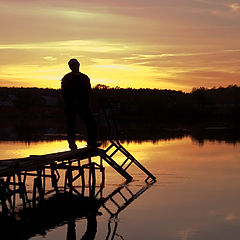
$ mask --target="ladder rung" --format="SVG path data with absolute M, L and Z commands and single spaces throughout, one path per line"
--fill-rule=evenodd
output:
M 126 162 L 127 162 L 129 158 L 127 158 L 121 165 L 122 168 Z
M 121 193 L 121 192 L 120 190 L 119 193 L 126 202 L 129 200 Z
M 118 149 L 114 150 L 109 156 L 111 157 L 115 155 L 118 151 Z
M 107 152 L 115 145 L 112 144 L 104 151 Z
M 111 210 L 104 205 L 106 204 L 104 204 L 102 205 L 105 210 L 111 215 L 114 213 L 112 212 L 111 211 Z
M 120 206 L 111 196 L 110 200 L 119 208 L 120 208 Z
M 132 180 L 132 176 L 130 175 L 119 165 L 110 157 L 105 153 L 107 152 L 99 152 L 101 153 L 100 156 L 109 164 L 124 177 L 125 177 L 127 181 L 131 181 Z
M 134 195 L 131 190 L 127 187 L 125 187 L 128 192 L 133 196 L 134 196 Z
M 156 180 L 156 177 L 151 174 L 143 165 L 139 162 L 129 153 L 127 149 L 126 149 L 119 143 L 118 145 L 116 144 L 121 152 L 122 152 L 122 154 L 126 156 L 139 168 L 146 174 L 154 181 Z M 125 170 L 129 167 L 129 165 L 126 169 L 125 167 Z
M 126 171 L 128 169 L 133 162 L 132 160 L 126 167 L 126 168 L 123 169 Z

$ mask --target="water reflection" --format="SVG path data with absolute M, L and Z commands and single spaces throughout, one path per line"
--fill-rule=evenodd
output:
M 186 137 L 191 137 L 192 140 L 202 145 L 207 141 L 221 141 L 232 144 L 240 143 L 240 128 L 237 126 L 233 127 L 225 125 L 221 126 L 209 125 L 197 126 L 173 126 L 175 127 L 168 126 L 151 129 L 142 129 L 142 131 L 138 131 L 138 128 L 129 129 L 124 129 L 119 132 L 119 139 L 123 142 L 138 142 L 151 141 L 154 143 L 164 140 L 182 139 Z M 0 141 L 21 141 L 29 144 L 33 142 L 43 141 L 66 140 L 67 138 L 66 133 L 62 132 L 62 128 L 41 128 L 37 127 L 33 128 L 29 126 L 21 126 L 15 127 L 8 127 L 0 128 Z M 100 137 L 102 141 L 107 141 L 108 137 L 106 134 L 108 130 L 103 128 L 100 133 Z M 86 134 L 83 128 L 83 134 L 77 134 L 78 140 L 82 141 L 86 141 Z
M 200 146 L 198 141 L 193 141 L 191 137 L 176 138 L 168 140 L 160 140 L 154 144 L 152 140 L 135 142 L 129 142 L 125 141 L 124 146 L 147 168 L 157 177 L 158 182 L 132 204 L 115 219 L 108 221 L 110 215 L 101 207 L 96 215 L 97 223 L 97 229 L 95 240 L 105 239 L 108 234 L 108 224 L 113 232 L 116 221 L 117 229 L 115 239 L 146 239 L 183 240 L 187 239 L 194 240 L 206 239 L 231 240 L 240 239 L 240 209 L 239 205 L 240 197 L 239 185 L 240 179 L 240 144 L 228 144 L 236 140 L 226 142 L 217 137 L 217 141 L 210 138 L 204 140 L 204 144 Z M 32 154 L 33 149 L 37 154 L 67 150 L 67 141 L 51 141 L 47 142 L 31 142 L 30 146 L 22 142 L 0 142 L 0 153 L 6 158 L 19 155 L 26 156 Z M 68 227 L 71 238 L 81 239 L 86 231 L 87 227 L 87 221 L 86 216 L 82 219 L 77 218 L 67 225 L 67 221 L 46 232 L 45 239 L 50 240 L 66 240 Z M 110 168 L 106 168 L 106 181 L 105 197 L 118 188 L 115 183 L 121 182 L 121 178 Z M 135 172 L 131 175 L 137 180 L 130 185 L 136 189 L 142 176 L 140 172 Z M 37 235 L 30 240 L 41 240 L 44 235 Z M 85 141 L 79 141 L 78 146 L 85 146 Z
M 104 197 L 100 193 L 101 197 L 97 197 L 98 194 L 93 197 L 87 197 L 74 194 L 59 193 L 50 197 L 46 200 L 41 201 L 34 207 L 26 207 L 7 217 L 2 215 L 0 217 L 1 231 L 0 235 L 2 239 L 15 239 L 26 240 L 37 235 L 45 236 L 48 231 L 65 224 L 67 225 L 66 238 L 68 240 L 77 240 L 76 227 L 76 221 L 81 218 L 81 219 L 85 218 L 87 222 L 86 230 L 85 231 L 80 239 L 85 240 L 94 240 L 97 232 L 97 217 L 102 215 L 101 211 L 105 209 L 109 216 L 109 220 L 107 221 L 108 229 L 105 239 L 114 239 L 117 233 L 118 221 L 118 216 L 125 208 L 131 204 L 142 194 L 154 184 L 154 182 L 150 183 L 146 183 L 136 191 L 131 190 L 131 185 L 126 183 L 122 184 L 109 194 Z
M 97 200 L 93 201 L 86 199 L 81 199 L 73 195 L 69 196 L 65 194 L 59 194 L 39 203 L 36 207 L 30 208 L 26 208 L 19 211 L 9 217 L 1 217 L 1 225 L 2 229 L 1 234 L 1 239 L 20 239 L 24 240 L 34 236 L 38 234 L 45 236 L 50 229 L 53 229 L 66 223 L 74 221 L 78 218 L 87 216 L 93 212 L 98 208 L 99 204 Z

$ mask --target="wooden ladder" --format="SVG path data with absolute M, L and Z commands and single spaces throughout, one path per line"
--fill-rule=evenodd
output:
M 154 181 L 156 181 L 156 177 L 152 174 L 138 161 L 132 156 L 126 148 L 124 148 L 118 140 L 110 140 L 111 145 L 110 143 L 106 150 L 100 149 L 99 150 L 99 154 L 102 159 L 103 159 L 111 166 L 129 182 L 134 178 L 127 172 L 127 170 L 133 163 L 135 165 L 147 175 L 145 182 L 148 182 L 149 180 Z M 120 166 L 113 158 L 117 153 L 121 153 L 124 157 L 125 158 L 123 162 L 122 162 Z
M 108 128 L 108 137 L 111 144 L 104 150 L 100 150 L 99 153 L 100 157 L 103 159 L 119 173 L 129 182 L 134 178 L 127 172 L 127 169 L 133 164 L 134 164 L 146 174 L 147 176 L 145 180 L 147 183 L 150 179 L 152 181 L 156 181 L 156 177 L 152 174 L 138 161 L 133 157 L 127 149 L 123 147 L 119 140 L 119 134 L 117 122 L 115 118 L 115 113 L 114 115 L 113 107 L 111 102 L 109 102 L 107 110 L 103 105 L 103 111 Z M 125 159 L 120 165 L 113 159 L 114 155 L 118 153 L 121 153 Z

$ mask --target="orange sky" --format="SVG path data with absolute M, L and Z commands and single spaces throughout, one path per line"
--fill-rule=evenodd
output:
M 0 0 L 0 27 L 1 31 L 0 44 L 0 86 L 48 87 L 59 88 L 62 76 L 69 71 L 66 63 L 71 57 L 78 58 L 81 63 L 81 71 L 90 76 L 93 86 L 99 83 L 114 86 L 140 88 L 164 88 L 188 91 L 195 87 L 209 87 L 227 86 L 231 84 L 238 84 L 240 77 L 240 3 L 236 1 L 222 0 L 145 0 L 80 0 Z

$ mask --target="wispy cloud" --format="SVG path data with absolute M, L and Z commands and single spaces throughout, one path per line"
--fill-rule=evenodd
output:
M 236 13 L 240 12 L 240 3 L 232 3 L 227 6 L 234 12 L 238 12 Z
M 0 49 L 7 49 L 24 50 L 45 49 L 60 49 L 80 51 L 91 52 L 100 52 L 104 53 L 105 52 L 122 51 L 127 47 L 120 44 L 109 43 L 101 41 L 97 41 L 91 40 L 87 41 L 83 40 L 70 40 L 68 41 L 64 41 L 44 42 L 31 43 L 21 44 L 0 44 Z
M 56 61 L 56 58 L 55 58 L 51 56 L 46 56 L 42 58 L 48 61 Z
M 226 221 L 231 222 L 236 220 L 240 218 L 235 214 L 233 213 L 229 213 L 225 218 Z

